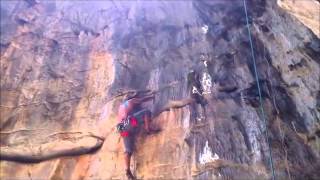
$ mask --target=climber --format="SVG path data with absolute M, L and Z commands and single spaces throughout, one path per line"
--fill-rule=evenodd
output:
M 145 93 L 143 94 L 138 94 L 130 95 L 124 98 L 124 102 L 119 106 L 117 119 L 119 123 L 117 126 L 117 128 L 123 138 L 123 141 L 125 149 L 125 154 L 124 161 L 125 159 L 126 176 L 130 179 L 135 179 L 130 169 L 130 161 L 134 148 L 134 144 L 135 136 L 142 125 L 143 125 L 145 130 L 147 134 L 151 134 L 156 133 L 160 131 L 160 129 L 156 128 L 150 126 L 151 116 L 151 112 L 145 108 L 141 108 L 141 103 L 154 99 L 154 94 Z
M 192 97 L 198 105 L 199 104 L 200 104 L 202 108 L 204 117 L 202 117 L 199 119 L 205 118 L 206 110 L 205 111 L 205 106 L 207 103 L 206 99 L 203 96 L 203 90 L 200 82 L 200 78 L 198 73 L 194 70 L 192 68 L 188 74 L 187 83 L 187 87 L 190 92 L 191 99 Z

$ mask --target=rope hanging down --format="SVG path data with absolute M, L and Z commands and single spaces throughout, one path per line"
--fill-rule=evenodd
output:
M 262 99 L 260 86 L 257 69 L 256 65 L 256 61 L 255 59 L 253 45 L 250 30 L 248 16 L 246 4 L 246 0 L 243 0 L 244 7 L 246 18 L 246 23 L 248 31 L 249 40 L 250 42 L 251 52 L 253 63 L 255 75 L 255 77 L 257 85 L 259 97 L 260 107 L 260 109 L 265 128 L 265 134 L 268 146 L 269 152 L 270 161 L 270 165 L 272 172 L 272 179 L 275 180 L 275 175 L 273 163 L 272 153 L 268 136 L 268 132 L 266 120 L 264 110 L 262 104 Z

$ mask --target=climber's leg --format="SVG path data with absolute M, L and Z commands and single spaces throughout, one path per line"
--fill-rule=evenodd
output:
M 132 135 L 124 137 L 123 138 L 124 145 L 125 147 L 125 151 L 124 158 L 125 164 L 126 176 L 130 179 L 134 179 L 134 177 L 131 172 L 130 168 L 130 164 L 131 158 L 133 152 L 134 146 L 134 136 Z
M 135 179 L 135 178 L 132 173 L 130 169 L 130 162 L 132 154 L 128 153 L 125 153 L 125 159 L 126 173 L 127 178 L 131 180 Z
M 130 163 L 132 154 L 128 153 L 125 153 L 125 159 L 124 157 L 125 161 L 125 167 L 126 171 L 130 171 Z

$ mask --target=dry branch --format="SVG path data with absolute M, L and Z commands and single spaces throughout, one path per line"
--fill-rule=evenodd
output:
M 119 97 L 120 97 L 130 94 L 135 94 L 144 93 L 144 95 L 148 95 L 155 94 L 163 90 L 174 86 L 179 83 L 179 81 L 176 81 L 172 82 L 161 87 L 157 89 L 150 90 L 146 89 L 148 90 L 136 90 L 132 89 L 121 91 L 123 92 L 117 92 L 119 93 L 107 99 L 107 102 L 111 101 Z
M 6 131 L 2 132 L 4 131 L 1 132 L 0 130 L 0 135 L 8 134 L 12 134 L 21 132 L 25 132 L 40 131 L 40 130 L 45 131 L 43 130 L 49 131 L 49 129 L 17 129 L 19 130 Z
M 33 144 L 31 149 L 25 144 L 13 146 L 1 146 L 0 160 L 12 161 L 28 163 L 35 163 L 47 160 L 64 156 L 75 156 L 90 153 L 95 151 L 99 149 L 103 144 L 105 138 L 89 133 L 78 135 L 78 132 L 60 132 L 53 135 L 62 134 L 68 134 L 68 137 L 59 138 L 45 142 L 46 143 Z

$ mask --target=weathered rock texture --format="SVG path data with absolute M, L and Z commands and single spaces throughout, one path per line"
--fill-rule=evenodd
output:
M 304 24 L 308 27 L 320 38 L 320 15 L 319 11 L 320 7 L 320 1 L 318 0 L 278 0 L 278 5 L 283 8 L 288 12 L 296 17 Z
M 276 0 L 247 0 L 249 20 L 262 95 L 262 99 L 267 125 L 265 126 L 259 106 L 258 94 L 244 10 L 243 1 L 108 1 L 29 1 L 1 1 L 1 152 L 1 179 L 124 179 L 123 162 L 123 150 L 121 139 L 115 129 L 117 107 L 122 99 L 117 94 L 132 89 L 149 89 L 158 90 L 155 101 L 145 105 L 155 112 L 162 108 L 168 101 L 188 98 L 186 77 L 191 67 L 201 73 L 208 72 L 212 78 L 211 93 L 204 95 L 207 100 L 205 119 L 196 119 L 202 113 L 197 105 L 186 106 L 161 113 L 153 122 L 164 130 L 158 134 L 149 136 L 141 134 L 138 139 L 132 165 L 136 176 L 142 179 L 213 179 L 221 177 L 227 179 L 270 179 L 271 175 L 267 137 L 270 142 L 276 177 L 282 179 L 319 179 L 319 161 L 320 81 L 320 52 L 319 39 L 305 26 L 278 6 Z M 208 68 L 198 59 L 202 53 L 208 58 Z M 266 137 L 266 128 L 270 134 Z

